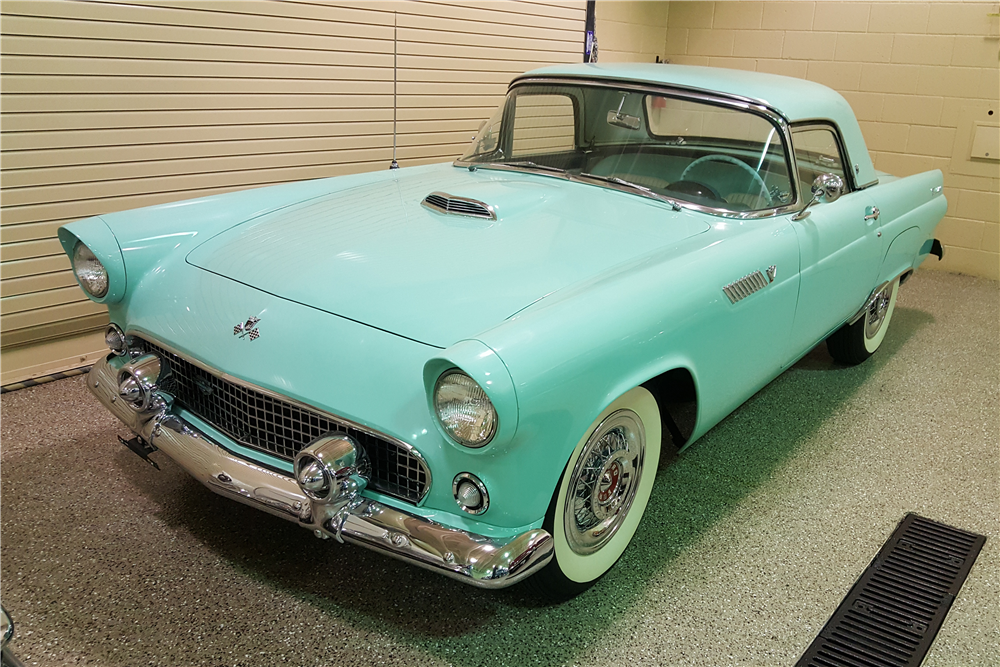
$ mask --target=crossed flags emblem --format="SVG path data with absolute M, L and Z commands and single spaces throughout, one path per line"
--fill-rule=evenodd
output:
M 240 338 L 248 338 L 252 341 L 258 338 L 260 334 L 259 330 L 257 328 L 257 324 L 261 319 L 257 317 L 252 316 L 243 323 L 240 323 L 234 326 L 234 335 Z

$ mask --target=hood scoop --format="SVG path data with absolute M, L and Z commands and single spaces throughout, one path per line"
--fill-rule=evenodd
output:
M 492 206 L 480 201 L 456 196 L 441 192 L 433 192 L 425 197 L 421 204 L 426 207 L 439 213 L 492 220 L 496 220 L 496 215 Z

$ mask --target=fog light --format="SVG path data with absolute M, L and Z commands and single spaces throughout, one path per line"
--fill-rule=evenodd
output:
M 127 354 L 128 350 L 125 335 L 121 329 L 116 325 L 112 323 L 107 327 L 106 332 L 105 340 L 108 347 L 112 352 L 118 356 L 123 356 Z
M 357 479 L 366 480 L 370 475 L 370 466 L 364 449 L 351 437 L 344 433 L 333 433 L 319 437 L 296 455 L 294 463 L 295 478 L 302 492 L 315 501 L 326 504 L 345 501 L 358 494 L 364 487 L 364 482 L 358 483 Z
M 459 504 L 468 509 L 473 510 L 482 507 L 482 495 L 473 483 L 467 480 L 463 480 L 459 484 L 456 496 Z
M 465 512 L 475 515 L 483 514 L 489 508 L 489 497 L 484 483 L 477 477 L 469 473 L 461 473 L 453 480 L 453 493 L 457 503 Z

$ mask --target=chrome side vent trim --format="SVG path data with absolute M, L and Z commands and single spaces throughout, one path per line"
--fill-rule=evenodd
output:
M 496 220 L 496 215 L 492 207 L 480 201 L 456 196 L 441 192 L 432 192 L 422 201 L 422 205 L 435 211 L 441 213 L 492 220 Z
M 723 290 L 729 299 L 734 304 L 739 301 L 766 287 L 770 283 L 759 270 L 751 273 L 746 276 L 723 287 Z

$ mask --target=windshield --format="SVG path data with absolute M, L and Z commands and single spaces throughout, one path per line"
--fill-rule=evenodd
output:
M 572 178 L 607 183 L 645 195 L 681 201 L 730 212 L 761 211 L 794 203 L 782 132 L 766 118 L 744 110 L 639 90 L 598 85 L 537 83 L 516 86 L 481 129 L 459 162 L 463 165 L 496 166 L 542 170 Z

